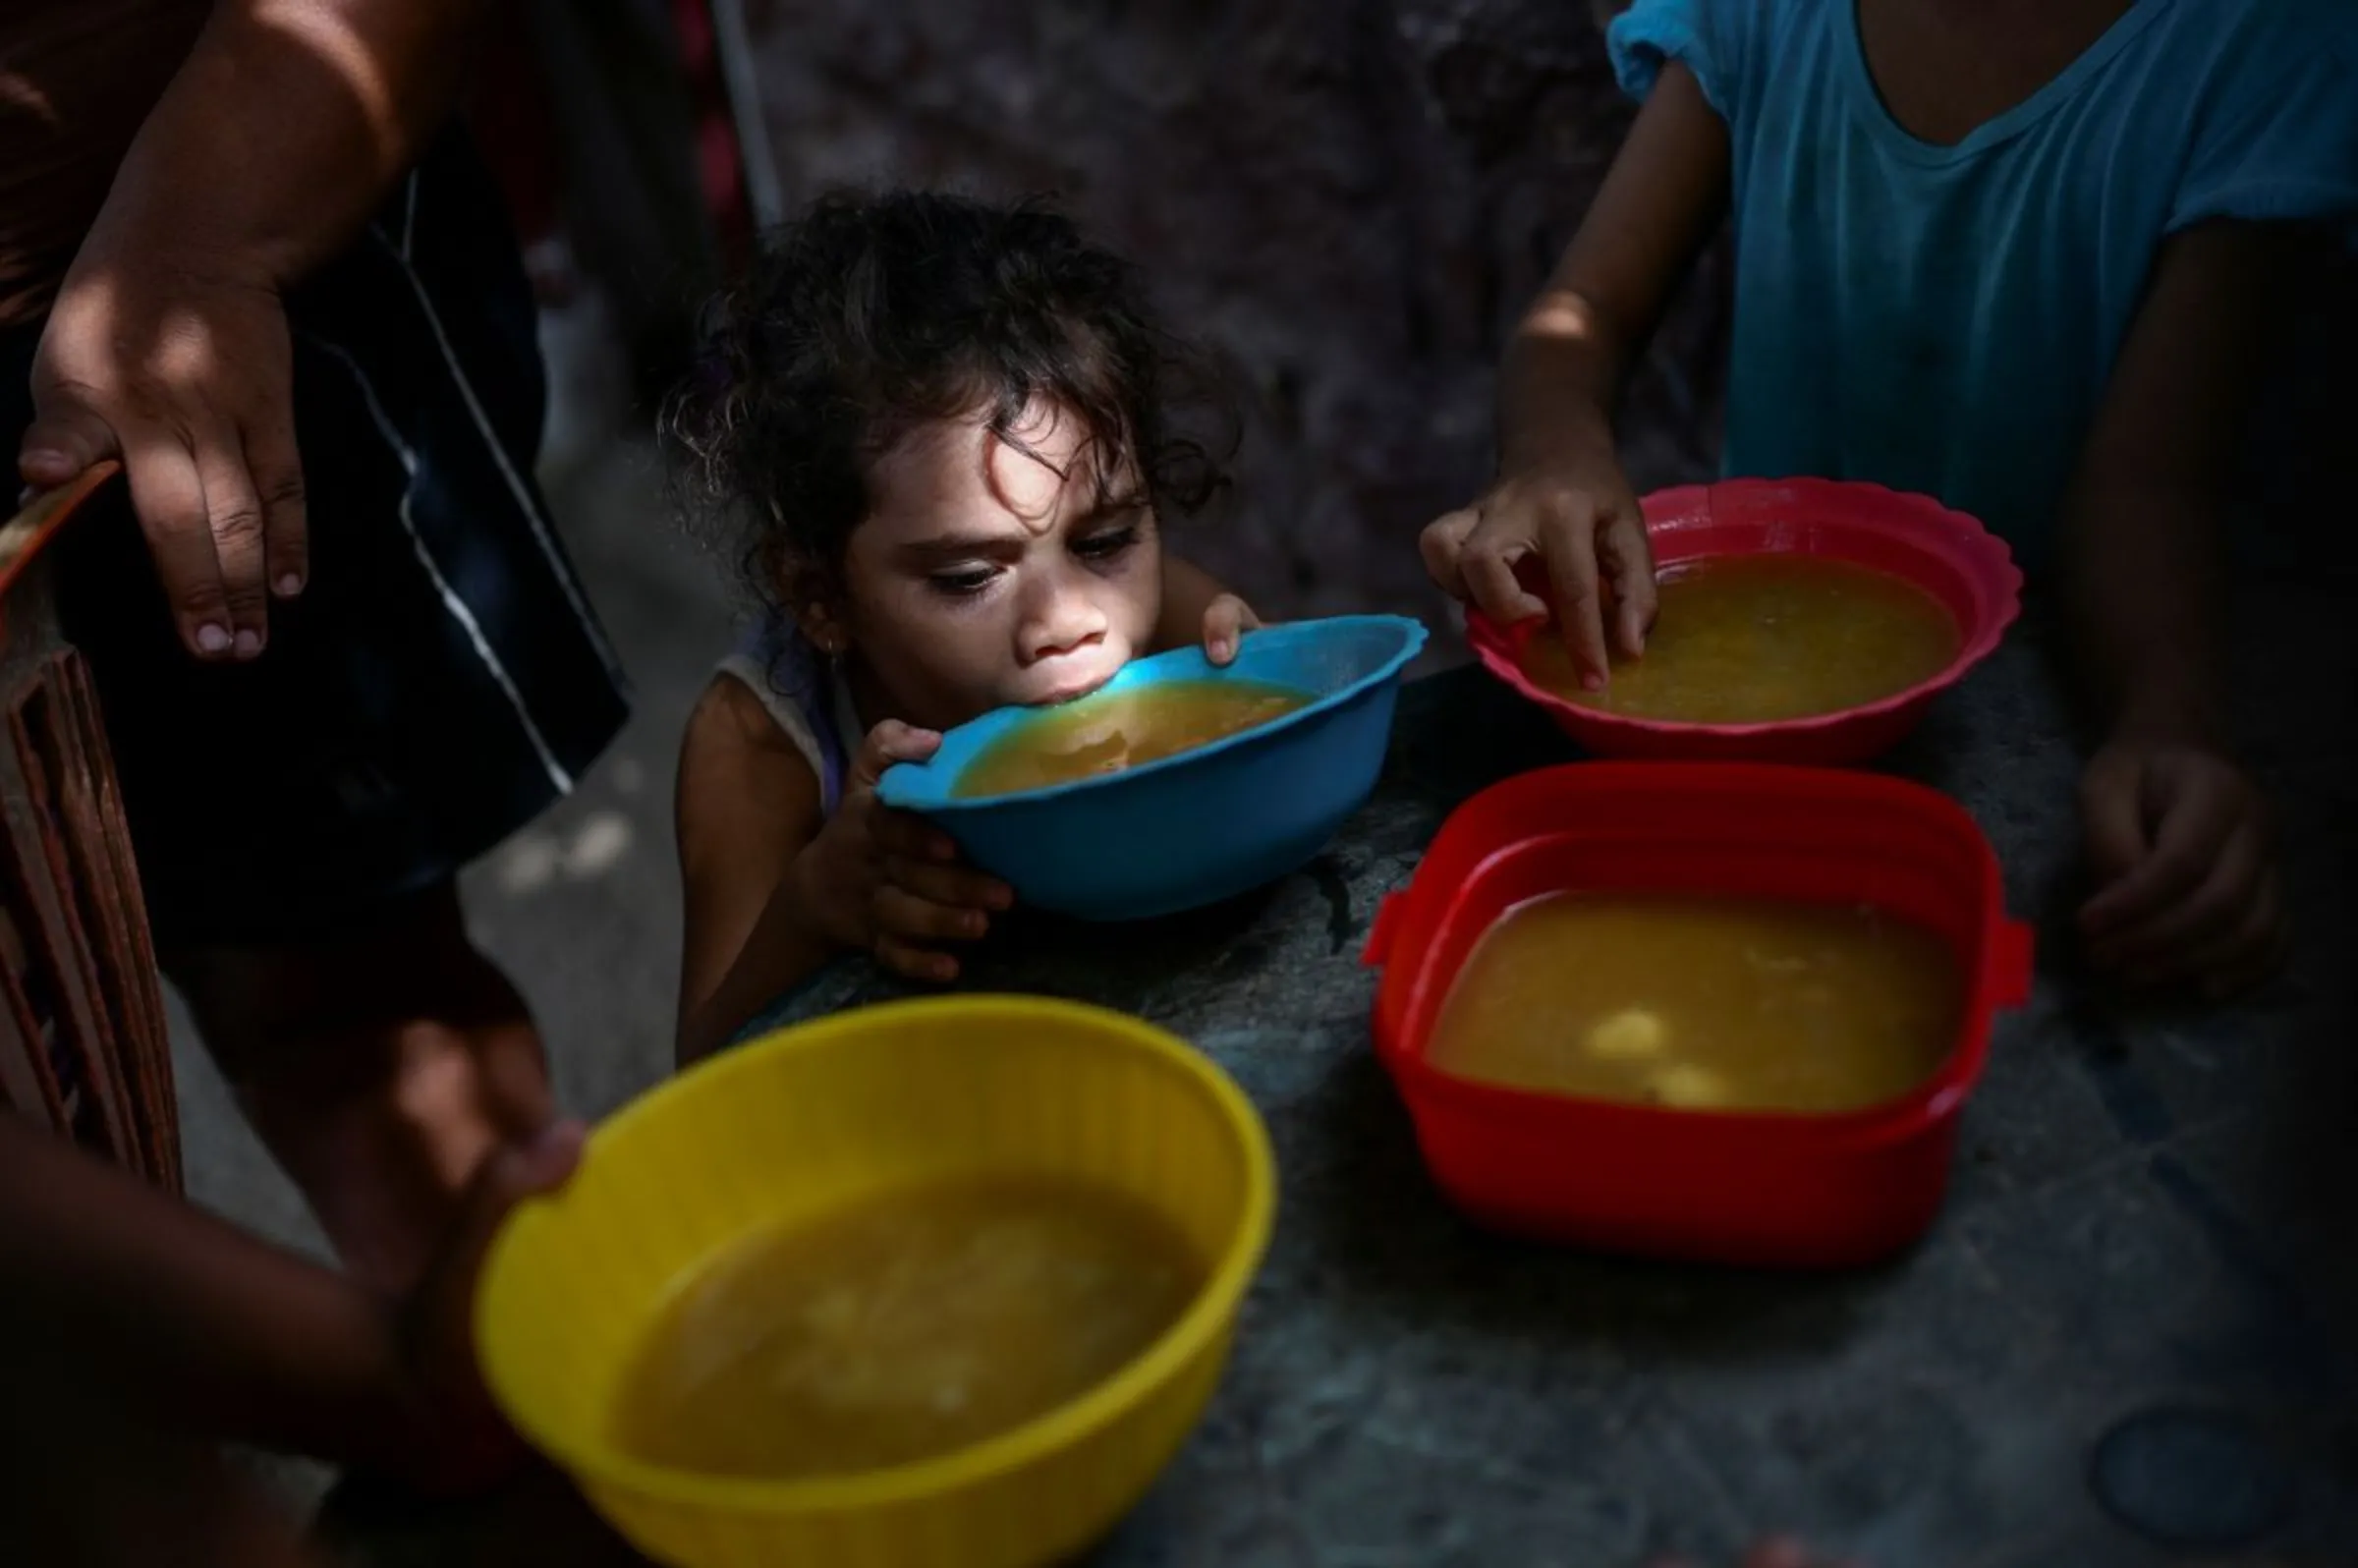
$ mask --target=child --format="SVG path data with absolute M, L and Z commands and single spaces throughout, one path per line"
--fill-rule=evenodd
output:
M 2197 0 L 1640 0 L 1608 32 L 1616 71 L 1645 103 L 1594 207 L 1516 337 L 1503 369 L 1499 476 L 1481 501 L 1431 526 L 1422 543 L 1435 580 L 1504 620 L 1545 612 L 1516 582 L 1517 563 L 1543 564 L 1572 649 L 1594 687 L 1605 680 L 1607 636 L 1622 657 L 1640 654 L 1656 599 L 1638 505 L 1613 454 L 1610 416 L 1616 390 L 1684 271 L 1733 202 L 1736 281 L 1724 462 L 1729 474 L 1852 477 L 1937 494 L 2005 535 L 2035 580 L 2053 574 L 2100 744 L 2083 776 L 2082 808 L 2096 889 L 2080 915 L 2090 958 L 2129 982 L 2193 983 L 2220 995 L 2263 978 L 2279 960 L 2284 925 L 2262 798 L 2230 754 L 2216 619 L 2219 525 L 2268 328 L 2299 256 L 2295 229 L 2358 211 L 2358 12 L 2314 0 L 2263 6 Z
M 917 193 L 824 198 L 767 246 L 747 279 L 722 300 L 703 374 L 674 405 L 669 430 L 699 491 L 741 530 L 742 558 L 762 610 L 752 636 L 714 678 L 691 719 L 680 763 L 676 813 L 686 898 L 679 1053 L 691 1061 L 722 1043 L 757 1011 L 837 952 L 867 951 L 911 978 L 948 981 L 959 970 L 945 946 L 981 937 L 1009 889 L 961 865 L 940 833 L 875 804 L 874 787 L 887 766 L 931 756 L 943 730 L 1002 705 L 1065 701 L 1097 688 L 1134 656 L 1201 640 L 1219 663 L 1256 620 L 1244 603 L 1161 548 L 1161 525 L 1205 501 L 1221 479 L 1207 451 L 1173 427 L 1176 352 L 1147 317 L 1131 270 L 1051 212 Z

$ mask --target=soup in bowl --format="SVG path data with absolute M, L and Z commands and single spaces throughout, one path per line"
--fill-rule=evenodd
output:
M 1498 627 L 1478 612 L 1469 615 L 1469 642 L 1485 668 L 1540 706 L 1583 747 L 1599 755 L 1647 758 L 1845 763 L 1869 759 L 1906 736 L 1934 700 L 1993 651 L 2019 613 L 2021 579 L 2006 545 L 1973 520 L 1933 500 L 1863 483 L 1741 480 L 1656 492 L 1643 503 L 1657 573 L 1659 610 L 1643 658 L 1615 661 L 1602 691 L 1585 691 L 1551 622 Z

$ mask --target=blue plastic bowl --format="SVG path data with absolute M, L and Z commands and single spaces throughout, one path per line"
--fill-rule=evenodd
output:
M 1106 692 L 1158 682 L 1238 679 L 1313 694 L 1313 702 L 1279 719 L 1154 762 L 1038 790 L 976 798 L 952 795 L 960 771 L 983 749 L 1038 710 L 1002 708 L 952 730 L 929 762 L 893 766 L 882 777 L 878 797 L 888 806 L 926 815 L 949 834 L 969 862 L 1008 883 L 1025 904 L 1092 921 L 1143 920 L 1218 902 L 1283 876 L 1314 858 L 1374 788 L 1385 756 L 1401 672 L 1428 641 L 1423 625 L 1401 616 L 1352 616 L 1283 625 L 1245 636 L 1234 663 L 1221 671 L 1196 646 L 1134 661 L 1107 683 Z

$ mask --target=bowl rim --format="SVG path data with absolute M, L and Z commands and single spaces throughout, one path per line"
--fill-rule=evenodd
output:
M 1608 760 L 1558 764 L 1502 780 L 1459 804 L 1435 837 L 1455 830 L 1480 847 L 1475 874 L 1526 849 L 1530 836 L 1500 838 L 1487 814 L 1507 792 L 1544 790 L 1574 798 L 1594 792 L 1608 802 L 1615 788 L 1671 788 L 1695 802 L 1756 798 L 1764 789 L 1898 806 L 1973 846 L 1975 965 L 1959 955 L 1963 996 L 1955 1036 L 1933 1071 L 1890 1098 L 1839 1111 L 1692 1107 L 1632 1103 L 1595 1094 L 1519 1088 L 1451 1074 L 1430 1060 L 1430 1033 L 1464 965 L 1439 973 L 1429 948 L 1383 955 L 1370 1026 L 1376 1053 L 1413 1118 L 1432 1107 L 1461 1112 L 1492 1125 L 1566 1135 L 1604 1124 L 1712 1138 L 1768 1150 L 1833 1147 L 1867 1148 L 1918 1138 L 1957 1116 L 1987 1075 L 1995 1020 L 2024 1004 L 2004 996 L 2008 966 L 2019 967 L 2027 983 L 2034 949 L 2032 927 L 2007 914 L 2002 863 L 1973 814 L 1951 795 L 1914 780 L 1859 770 L 1788 764 Z M 1403 1037 L 1403 1014 L 1429 987 L 1438 995 L 1416 1037 Z M 1389 898 L 1433 900 L 1433 892 L 1420 892 L 1421 865 Z M 1486 932 L 1515 912 L 1509 908 L 1484 926 Z M 1384 1005 L 1397 996 L 1399 1013 Z
M 595 1158 L 597 1146 L 691 1094 L 715 1092 L 732 1077 L 756 1072 L 770 1055 L 827 1048 L 901 1023 L 994 1018 L 1035 1024 L 1044 1016 L 1094 1029 L 1173 1068 L 1209 1100 L 1236 1141 L 1243 1167 L 1243 1211 L 1238 1226 L 1183 1315 L 1141 1353 L 1078 1397 L 991 1438 L 922 1461 L 881 1470 L 789 1480 L 705 1475 L 635 1459 L 598 1429 L 586 1436 L 552 1430 L 515 1399 L 487 1347 L 493 1287 L 515 1234 L 549 1200 L 530 1199 L 499 1229 L 477 1281 L 470 1321 L 485 1383 L 502 1412 L 535 1447 L 581 1482 L 674 1505 L 771 1515 L 840 1513 L 953 1493 L 981 1481 L 1028 1467 L 1101 1430 L 1176 1377 L 1229 1330 L 1263 1259 L 1273 1230 L 1277 1196 L 1275 1163 L 1265 1125 L 1250 1099 L 1217 1062 L 1159 1026 L 1100 1006 L 1057 998 L 985 994 L 907 999 L 862 1006 L 784 1028 L 738 1045 L 665 1081 L 605 1119 L 590 1134 L 582 1158 Z
M 1519 648 L 1544 622 L 1534 619 L 1503 628 L 1476 607 L 1467 611 L 1467 643 L 1481 664 L 1498 680 L 1549 712 L 1601 733 L 1645 734 L 1668 738 L 1719 740 L 1817 735 L 1914 708 L 1959 683 L 1997 647 L 2020 615 L 2024 578 L 2006 542 L 1978 520 L 1930 496 L 1866 481 L 1793 476 L 1775 479 L 1747 477 L 1669 487 L 1649 493 L 1641 503 L 1650 539 L 1672 537 L 1685 529 L 1709 524 L 1719 497 L 1767 496 L 1781 491 L 1798 506 L 1830 498 L 1846 502 L 1855 522 L 1862 501 L 1881 512 L 1886 521 L 1909 519 L 1908 528 L 1889 531 L 1897 537 L 1938 529 L 1954 548 L 1937 551 L 1964 571 L 1991 605 L 1976 626 L 1966 628 L 1957 652 L 1941 670 L 1900 691 L 1866 703 L 1785 719 L 1724 723 L 1659 719 L 1615 713 L 1569 700 L 1533 680 L 1521 667 Z M 1797 553 L 1772 549 L 1692 557 L 1698 560 Z
M 1322 636 L 1337 628 L 1364 627 L 1397 631 L 1401 644 L 1383 662 L 1355 680 L 1289 712 L 1198 747 L 1130 767 L 1038 788 L 985 796 L 961 797 L 950 794 L 959 770 L 937 771 L 933 761 L 896 764 L 883 773 L 876 795 L 885 806 L 937 817 L 1056 799 L 1152 775 L 1270 738 L 1341 705 L 1395 678 L 1425 648 L 1431 634 L 1423 622 L 1405 615 L 1354 614 L 1284 623 L 1247 632 L 1246 641 L 1298 640 Z M 1253 680 L 1233 668 L 1211 665 L 1200 645 L 1192 644 L 1132 660 L 1101 687 L 1075 702 L 1185 671 L 1186 678 Z M 1002 706 L 947 731 L 936 758 L 951 751 L 953 739 L 981 745 L 1039 709 Z

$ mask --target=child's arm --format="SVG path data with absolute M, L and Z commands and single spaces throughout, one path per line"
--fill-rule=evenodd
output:
M 2082 804 L 2097 890 L 2081 917 L 2092 959 L 2137 981 L 2198 983 L 2222 993 L 2262 978 L 2276 959 L 2283 923 L 2263 799 L 2230 756 L 2220 630 L 2221 519 L 2232 497 L 2244 424 L 2284 301 L 2295 293 L 2298 242 L 2267 228 L 2220 223 L 2186 231 L 2165 245 L 2120 354 L 2064 509 L 2059 553 L 2079 675 L 2102 740 L 2083 780 Z
M 1730 157 L 1727 131 L 1687 67 L 1673 61 L 1649 94 L 1595 201 L 1548 283 L 1517 328 L 1500 370 L 1498 475 L 1482 500 L 1430 526 L 1422 540 L 1428 568 L 1440 585 L 1503 625 L 1546 614 L 1551 607 L 1521 588 L 1516 568 L 1534 557 L 1544 566 L 1569 651 L 1599 687 L 1607 667 L 1600 570 L 1618 605 L 1613 639 L 1626 655 L 1639 653 L 1656 605 L 1651 557 L 1637 505 L 1615 456 L 1612 422 L 1622 381 L 1727 207 Z
M 1239 640 L 1245 631 L 1257 629 L 1263 624 L 1248 604 L 1207 573 L 1176 555 L 1164 555 L 1162 600 L 1151 650 L 1157 652 L 1202 644 L 1213 663 L 1225 666 L 1234 656 Z
M 834 956 L 835 946 L 769 910 L 797 855 L 814 839 L 822 823 L 820 785 L 809 764 L 750 691 L 732 677 L 715 677 L 692 714 L 683 744 L 676 788 L 675 824 L 682 872 L 684 921 L 678 1048 L 682 1066 L 715 1049 L 755 1013 Z M 766 913 L 761 973 L 749 974 L 741 961 Z
M 940 737 L 891 722 L 877 726 L 856 759 L 833 816 L 823 815 L 819 780 L 743 683 L 724 676 L 714 681 L 691 719 L 680 761 L 675 816 L 683 878 L 685 924 L 677 1057 L 683 1067 L 722 1046 L 750 1020 L 835 956 L 863 950 L 915 980 L 949 980 L 958 966 L 939 946 L 983 935 L 988 912 L 1008 908 L 1012 897 L 1002 885 L 956 864 L 955 846 L 921 820 L 880 807 L 873 792 L 882 772 L 896 761 L 923 761 L 938 746 Z
M 474 1279 L 498 1221 L 520 1197 L 561 1185 L 580 1153 L 579 1128 L 555 1130 L 528 1148 L 504 1149 L 487 1162 L 452 1239 L 406 1316 L 336 1273 L 275 1249 L 147 1186 L 12 1116 L 0 1113 L 0 1272 L 7 1280 L 0 1332 L 43 1335 L 60 1363 L 116 1380 L 106 1394 L 179 1431 L 385 1470 L 417 1484 L 446 1486 L 495 1480 L 515 1449 L 476 1383 L 468 1327 Z

